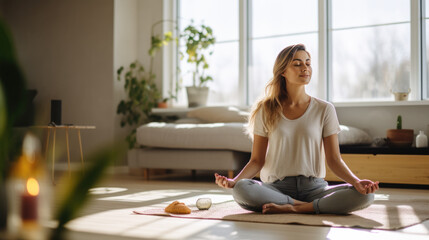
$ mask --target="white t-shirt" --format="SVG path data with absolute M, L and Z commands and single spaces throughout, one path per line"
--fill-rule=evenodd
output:
M 307 177 L 311 176 L 320 178 L 324 178 L 326 174 L 325 163 L 325 155 L 323 145 L 323 138 L 341 132 L 334 106 L 330 103 L 313 97 L 311 97 L 310 103 L 304 114 L 297 119 L 292 120 L 288 119 L 282 114 L 275 129 L 271 132 L 269 136 L 263 120 L 263 112 L 261 108 L 256 115 L 254 130 L 254 134 L 269 138 L 265 163 L 260 173 L 261 180 L 264 182 L 272 182 L 283 179 L 285 177 L 302 175 Z

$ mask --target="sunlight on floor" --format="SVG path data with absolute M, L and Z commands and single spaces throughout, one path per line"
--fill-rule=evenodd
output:
M 390 197 L 390 195 L 388 194 L 375 194 L 374 200 L 377 201 L 388 201 Z
M 399 231 L 406 233 L 413 233 L 422 234 L 428 236 L 428 240 L 429 238 L 429 228 L 423 224 L 418 224 L 401 230 Z M 429 227 L 429 224 L 427 224 L 428 225 Z
M 370 232 L 366 230 L 353 230 L 353 234 L 352 235 L 350 229 L 340 228 L 331 228 L 329 231 L 328 236 L 327 234 L 326 239 L 334 240 L 339 239 L 345 239 L 349 240 L 358 239 L 370 239 L 369 237 L 373 236 L 373 233 Z
M 407 205 L 399 205 L 395 208 L 397 208 L 398 214 L 401 214 L 403 211 L 405 215 L 408 212 L 412 212 L 412 214 L 407 214 L 408 218 L 414 220 L 412 221 L 420 222 L 420 220 L 415 213 L 414 209 L 411 206 Z
M 67 228 L 71 230 L 76 231 L 95 233 L 114 235 L 132 237 L 166 239 L 185 239 L 190 236 L 197 234 L 217 224 L 221 223 L 221 221 L 215 220 L 202 221 L 199 219 L 181 219 L 178 222 L 177 219 L 164 217 L 133 215 L 132 212 L 135 209 L 131 209 L 110 210 L 76 219 L 67 224 Z
M 161 199 L 169 197 L 174 197 L 191 193 L 191 191 L 179 190 L 153 190 L 151 191 L 146 191 L 135 193 L 125 195 L 100 198 L 98 200 L 114 201 L 131 202 L 142 202 Z
M 99 188 L 95 188 L 89 189 L 89 194 L 93 195 L 97 195 L 110 194 L 117 193 L 129 190 L 127 188 L 109 187 L 97 187 Z
M 328 235 L 327 234 L 326 239 L 335 240 L 345 240 L 343 239 L 352 240 L 360 240 L 364 239 L 366 240 L 375 239 L 380 240 L 378 239 L 401 240 L 421 240 L 428 239 L 428 236 L 424 235 L 410 234 L 397 234 L 393 231 L 371 230 L 360 229 L 340 228 L 330 228 Z
M 180 219 L 168 218 L 156 216 L 144 216 L 131 214 L 139 207 L 127 208 L 105 211 L 81 217 L 70 222 L 67 226 L 70 230 L 86 232 L 109 234 L 131 237 L 139 237 L 163 239 L 184 239 L 202 232 L 204 232 L 204 239 L 228 239 L 206 230 L 216 225 L 222 225 L 222 221 L 215 220 L 187 219 Z M 233 200 L 232 194 L 228 194 L 221 190 L 189 190 L 179 189 L 175 190 L 169 189 L 163 190 L 153 190 L 108 197 L 102 197 L 94 200 L 109 201 L 114 201 L 134 203 L 155 200 L 160 201 L 147 207 L 163 209 L 170 203 L 172 198 L 178 201 L 183 202 L 190 207 L 195 207 L 196 201 L 200 198 L 210 198 L 213 204 L 217 204 Z M 99 187 L 101 188 L 92 189 L 91 193 L 97 195 L 123 192 L 125 188 Z M 226 228 L 231 227 L 224 224 Z
M 372 204 L 373 207 L 376 207 L 381 209 L 380 211 L 384 212 L 386 213 L 381 216 L 384 216 L 383 219 L 385 222 L 388 222 L 388 210 L 386 206 L 387 205 L 377 204 Z
M 154 224 L 150 224 L 140 228 L 137 228 L 133 230 L 128 232 L 125 236 L 133 236 L 140 237 L 142 232 L 149 233 L 149 237 L 161 239 L 186 239 L 203 231 L 219 223 L 221 221 L 202 221 L 198 219 L 186 219 L 186 221 L 172 221 L 168 218 L 161 220 L 162 225 L 160 222 Z
M 166 184 L 162 183 L 158 185 L 152 183 L 142 186 L 140 182 L 136 184 L 127 182 L 123 184 L 107 184 L 101 187 L 91 189 L 92 198 L 87 215 L 75 219 L 67 224 L 67 228 L 73 231 L 116 236 L 120 239 L 124 237 L 151 239 L 204 239 L 208 240 L 245 239 L 329 239 L 333 240 L 372 239 L 385 239 L 394 240 L 399 239 L 428 240 L 429 225 L 420 224 L 400 231 L 390 231 L 350 228 L 300 226 L 296 225 L 262 224 L 246 222 L 184 218 L 134 214 L 132 211 L 148 209 L 159 209 L 162 214 L 166 206 L 175 200 L 182 202 L 194 209 L 196 202 L 199 198 L 210 198 L 213 205 L 233 201 L 231 192 L 220 189 L 207 187 L 200 184 L 195 186 L 187 183 L 183 185 L 175 185 L 177 189 Z M 382 192 L 375 194 L 376 203 L 372 205 L 379 211 L 388 211 L 386 202 L 394 198 L 393 192 L 391 196 L 389 192 Z M 397 213 L 414 211 L 409 205 L 393 205 Z M 387 215 L 385 221 L 392 221 Z
M 135 193 L 109 197 L 99 198 L 97 200 L 111 201 L 130 202 L 142 202 L 156 200 L 160 200 L 164 198 L 178 197 L 180 196 L 199 193 L 202 191 L 188 190 L 179 189 L 175 190 L 158 190 L 144 191 Z M 210 191 L 204 191 L 210 193 L 220 193 L 218 194 L 205 194 L 182 198 L 178 198 L 177 200 L 185 203 L 186 204 L 194 205 L 198 198 L 211 198 L 213 203 L 219 203 L 234 200 L 230 194 L 226 194 L 222 191 L 212 190 Z M 98 195 L 117 192 L 125 191 L 125 190 L 118 188 L 100 187 L 102 188 L 91 189 L 91 194 Z

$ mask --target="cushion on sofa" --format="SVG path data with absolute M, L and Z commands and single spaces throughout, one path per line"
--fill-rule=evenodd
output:
M 338 135 L 338 138 L 340 145 L 368 145 L 372 143 L 372 139 L 369 134 L 368 134 L 364 131 L 355 127 L 350 126 L 340 125 L 341 131 Z
M 249 114 L 247 111 L 240 110 L 238 107 L 228 106 L 215 106 L 211 107 L 202 107 L 191 110 L 187 113 L 187 118 L 197 118 L 204 121 L 208 123 L 216 123 L 221 122 L 225 123 L 232 122 L 246 122 Z
M 245 123 L 221 123 L 187 124 L 183 123 L 181 124 L 157 122 L 153 122 L 140 126 L 137 130 L 137 143 L 143 146 L 156 147 L 186 149 L 210 149 L 233 150 L 245 152 L 250 152 L 253 144 L 244 131 Z

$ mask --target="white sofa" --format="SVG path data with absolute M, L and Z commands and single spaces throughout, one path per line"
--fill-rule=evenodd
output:
M 233 177 L 234 173 L 239 170 L 246 164 L 250 157 L 252 143 L 250 139 L 245 133 L 245 129 L 247 112 L 235 107 L 205 107 L 192 110 L 188 112 L 185 118 L 180 119 L 174 123 L 153 122 L 140 126 L 137 130 L 137 142 L 141 147 L 129 151 L 128 158 L 128 165 L 132 174 L 143 174 L 145 179 L 149 179 L 149 169 L 178 169 L 228 171 L 228 176 Z
M 230 179 L 246 164 L 249 159 L 252 146 L 252 141 L 245 132 L 247 112 L 235 107 L 204 107 L 189 111 L 186 118 L 180 119 L 174 123 L 154 122 L 140 126 L 137 130 L 137 142 L 141 147 L 129 151 L 128 158 L 129 169 L 132 174 L 143 174 L 145 179 L 149 179 L 149 169 L 181 169 L 198 170 L 226 170 Z M 345 126 L 341 126 L 342 130 L 339 136 L 340 144 L 368 144 L 372 142 L 371 137 L 363 131 L 352 127 Z

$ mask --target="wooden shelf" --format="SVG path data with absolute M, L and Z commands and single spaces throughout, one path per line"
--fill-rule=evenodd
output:
M 401 148 L 389 147 L 385 146 L 383 147 L 361 146 L 355 146 L 341 145 L 340 148 L 340 152 L 343 154 L 375 154 L 373 155 L 382 154 L 388 154 L 415 155 L 429 155 L 429 148 L 423 148 L 409 147 Z
M 369 179 L 375 181 L 379 181 L 383 183 L 412 184 L 429 185 L 429 155 L 415 155 L 395 154 L 397 155 L 389 154 L 342 154 L 342 158 L 353 172 L 361 179 Z M 342 181 L 331 172 L 327 166 L 326 181 Z

